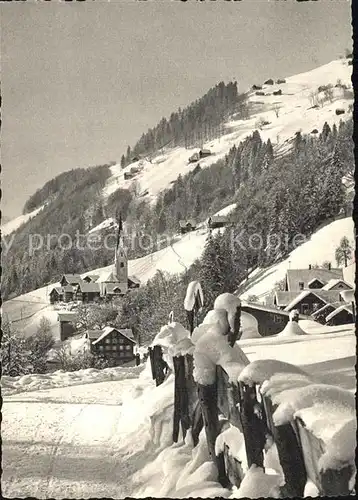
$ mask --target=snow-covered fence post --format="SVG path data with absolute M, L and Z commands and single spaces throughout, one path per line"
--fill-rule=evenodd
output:
M 165 378 L 165 372 L 167 365 L 163 359 L 162 353 L 162 349 L 160 345 L 156 345 L 149 348 L 149 353 L 151 365 L 152 377 L 156 382 L 156 386 L 160 385 L 164 382 Z
M 239 382 L 240 400 L 239 406 L 242 431 L 244 436 L 247 459 L 248 467 L 254 464 L 259 467 L 263 467 L 263 450 L 265 443 L 265 437 L 262 422 L 255 412 L 255 405 L 257 403 L 255 387 L 251 387 L 242 382 Z
M 184 302 L 184 307 L 187 314 L 187 318 L 189 326 L 190 335 L 192 334 L 194 329 L 194 325 L 198 327 L 198 314 L 199 310 L 203 307 L 204 303 L 204 298 L 201 286 L 198 281 L 193 281 L 188 284 L 186 295 Z
M 226 474 L 224 457 L 223 452 L 216 456 L 215 447 L 216 440 L 220 432 L 218 413 L 217 392 L 217 386 L 216 381 L 212 384 L 208 385 L 198 384 L 198 393 L 201 410 L 202 412 L 209 453 L 218 470 L 218 480 L 223 487 L 228 487 L 229 481 Z

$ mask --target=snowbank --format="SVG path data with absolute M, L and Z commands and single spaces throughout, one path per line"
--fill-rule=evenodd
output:
M 301 327 L 297 321 L 294 321 L 290 316 L 290 319 L 283 330 L 279 333 L 278 332 L 278 337 L 294 336 L 299 335 L 307 335 L 307 334 Z M 292 310 L 290 314 L 293 312 Z
M 65 372 L 62 370 L 58 370 L 52 373 L 40 374 L 33 374 L 14 377 L 6 376 L 2 376 L 1 381 L 1 386 L 3 395 L 47 389 L 77 385 L 88 384 L 113 380 L 121 380 L 133 378 L 137 378 L 143 369 L 143 364 L 135 367 L 117 367 L 100 370 L 93 368 L 84 369 L 72 372 Z
M 282 477 L 277 474 L 265 474 L 262 468 L 252 465 L 241 483 L 239 488 L 234 490 L 230 498 L 247 498 L 251 499 L 264 498 L 279 498 L 279 487 L 282 481 Z

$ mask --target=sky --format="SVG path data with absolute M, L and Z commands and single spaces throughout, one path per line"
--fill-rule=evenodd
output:
M 268 78 L 280 78 L 307 71 L 338 58 L 352 47 L 350 2 L 345 0 L 321 0 L 317 2 L 246 0 L 239 2 L 220 0 L 186 1 L 173 0 L 66 2 L 54 1 L 48 2 L 8 2 L 0 4 L 1 40 L 2 119 L 2 212 L 7 217 L 14 217 L 20 214 L 27 198 L 47 181 L 67 170 L 118 161 L 128 145 L 133 146 L 138 138 L 163 117 L 197 99 L 218 82 L 236 80 L 241 91 Z

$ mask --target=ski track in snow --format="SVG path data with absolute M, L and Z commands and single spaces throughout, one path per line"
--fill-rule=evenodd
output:
M 121 395 L 134 387 L 138 380 L 117 381 L 92 384 L 90 392 L 84 385 L 16 395 L 6 398 L 3 408 L 3 494 L 8 497 L 19 497 L 34 496 L 38 498 L 76 498 L 103 497 L 122 498 L 128 495 L 130 486 L 126 480 L 134 472 L 135 466 L 125 451 L 120 452 L 121 439 L 126 433 L 125 428 L 120 425 L 122 400 Z

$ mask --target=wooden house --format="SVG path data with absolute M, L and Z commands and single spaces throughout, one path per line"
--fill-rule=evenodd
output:
M 272 80 L 271 78 L 267 80 L 263 83 L 266 85 L 274 85 L 274 83 L 273 78 Z
M 282 84 L 286 83 L 286 80 L 284 79 L 278 79 L 276 82 L 276 84 Z
M 343 280 L 343 271 L 339 268 L 335 269 L 331 268 L 332 269 L 313 268 L 309 265 L 308 269 L 288 269 L 286 273 L 285 282 L 285 291 L 300 293 L 300 291 L 311 289 L 319 289 L 324 287 L 330 280 L 334 279 Z
M 316 289 L 314 290 L 304 290 L 300 292 L 276 292 L 274 301 L 274 305 L 288 312 L 294 309 L 298 309 L 299 313 L 307 316 L 311 315 L 316 311 L 320 309 L 325 305 L 339 301 L 339 290 L 330 290 L 328 291 Z
M 260 86 L 255 84 L 252 86 L 252 90 L 262 90 L 262 86 Z
M 67 285 L 73 285 L 71 286 L 78 285 L 81 281 L 82 283 L 82 279 L 80 275 L 78 274 L 64 274 L 61 279 L 60 282 L 61 286 L 63 287 Z
M 211 155 L 211 151 L 208 149 L 201 149 L 199 152 L 199 157 L 202 158 L 206 157 Z
M 277 96 L 278 95 L 282 95 L 282 90 L 280 89 L 278 90 L 273 92 L 273 95 Z
M 326 319 L 326 323 L 331 326 L 335 325 L 339 325 L 348 324 L 354 323 L 354 316 L 352 308 L 352 304 L 343 304 L 327 315 Z
M 115 365 L 120 365 L 127 362 L 135 360 L 134 348 L 136 343 L 133 337 L 133 333 L 131 329 L 119 329 L 108 326 L 100 330 L 93 330 L 87 331 L 89 340 L 90 338 L 92 352 L 102 355 L 109 360 Z
M 53 304 L 57 302 L 64 301 L 64 295 L 63 288 L 61 287 L 54 287 L 51 291 L 49 295 L 50 299 L 50 303 Z
M 181 235 L 195 230 L 196 228 L 196 222 L 194 219 L 191 219 L 187 220 L 180 220 L 179 223 Z
M 284 311 L 267 305 L 250 302 L 243 302 L 241 306 L 241 310 L 246 312 L 253 316 L 257 321 L 259 334 L 264 337 L 266 336 L 275 335 L 281 332 L 285 327 L 289 320 L 289 312 Z M 308 318 L 301 316 L 300 320 Z
M 140 286 L 141 281 L 135 276 L 133 275 L 128 277 L 128 288 L 130 289 L 139 288 Z
M 190 163 L 194 163 L 200 160 L 199 152 L 198 154 L 197 152 L 195 153 L 191 156 L 189 157 L 188 162 Z
M 124 180 L 129 180 L 133 178 L 135 174 L 129 171 L 130 172 L 124 172 Z
M 109 283 L 104 283 L 103 290 L 103 294 L 104 298 L 112 300 L 114 297 L 118 297 L 122 296 L 126 294 L 128 290 L 128 287 L 124 286 L 123 287 L 121 283 L 113 282 L 115 283 L 107 282 Z
M 93 302 L 100 299 L 100 284 L 93 282 L 87 282 L 83 281 L 77 285 L 75 295 L 77 300 L 79 300 L 84 303 Z
M 340 304 L 339 302 L 337 303 L 332 303 L 334 304 L 329 303 L 324 305 L 324 306 L 317 310 L 312 313 L 312 318 L 322 324 L 326 324 L 326 317 L 336 309 Z
M 67 340 L 70 337 L 76 332 L 76 324 L 78 317 L 76 312 L 67 311 L 63 311 L 58 313 L 58 320 L 60 323 L 60 340 L 63 341 Z
M 229 220 L 228 216 L 220 215 L 215 215 L 208 218 L 208 225 L 210 229 L 220 228 L 224 227 L 228 224 Z
M 74 300 L 75 296 L 75 288 L 71 285 L 66 285 L 62 287 L 63 291 L 63 297 L 64 302 L 69 302 Z

